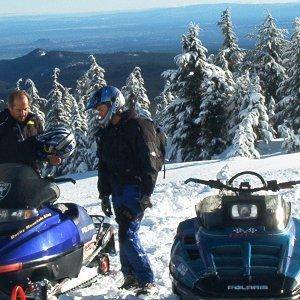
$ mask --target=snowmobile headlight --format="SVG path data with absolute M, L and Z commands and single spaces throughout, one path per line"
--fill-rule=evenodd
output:
M 36 209 L 32 210 L 26 209 L 28 210 L 22 210 L 4 209 L 0 209 L 0 222 L 16 221 L 21 220 L 25 220 L 33 218 L 37 216 L 38 216 L 38 212 Z
M 258 214 L 258 210 L 256 205 L 250 204 L 236 204 L 232 206 L 231 211 L 231 215 L 233 219 L 256 219 Z

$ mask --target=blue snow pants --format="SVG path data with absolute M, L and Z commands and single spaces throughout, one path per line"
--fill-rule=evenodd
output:
M 140 284 L 151 283 L 154 281 L 154 276 L 147 255 L 141 245 L 138 233 L 143 215 L 139 202 L 141 195 L 140 188 L 135 185 L 126 185 L 124 186 L 120 186 L 113 188 L 112 199 L 117 222 L 119 226 L 118 236 L 119 240 L 120 256 L 121 270 L 124 276 L 132 275 L 137 279 Z M 130 214 L 133 217 L 129 217 Z

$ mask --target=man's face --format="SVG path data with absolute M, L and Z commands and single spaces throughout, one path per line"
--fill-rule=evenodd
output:
M 21 97 L 17 97 L 14 99 L 12 107 L 9 106 L 9 110 L 12 117 L 16 120 L 20 122 L 26 121 L 25 120 L 28 115 L 29 109 L 29 102 L 27 97 L 25 96 L 19 96 Z
M 103 120 L 107 114 L 107 113 L 109 109 L 107 105 L 105 104 L 101 104 L 97 106 L 96 110 L 97 110 L 101 120 Z

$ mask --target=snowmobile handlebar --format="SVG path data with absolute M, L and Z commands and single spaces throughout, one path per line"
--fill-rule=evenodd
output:
M 75 180 L 72 178 L 58 178 L 50 177 L 46 177 L 44 178 L 51 182 L 56 183 L 63 183 L 70 182 L 74 184 L 76 184 L 76 180 Z
M 224 189 L 239 193 L 243 192 L 250 193 L 261 191 L 273 191 L 275 192 L 281 189 L 286 189 L 291 188 L 295 185 L 300 184 L 300 180 L 298 181 L 292 181 L 279 183 L 275 180 L 268 181 L 266 182 L 261 175 L 255 172 L 250 171 L 246 171 L 237 174 L 232 177 L 228 182 L 228 184 L 225 184 L 218 180 L 205 180 L 194 178 L 190 178 L 185 181 L 185 184 L 192 182 L 202 184 L 218 189 L 222 190 Z M 249 182 L 242 182 L 239 188 L 232 186 L 233 181 L 240 176 L 244 175 L 246 174 L 253 175 L 259 178 L 263 185 L 262 187 L 252 188 L 251 187 Z
M 263 177 L 259 174 L 255 172 L 251 171 L 245 171 L 238 173 L 229 179 L 228 184 L 230 186 L 232 186 L 233 181 L 237 178 L 243 175 L 252 175 L 260 179 L 261 183 L 264 185 L 262 186 L 267 186 L 267 184 Z
M 205 180 L 194 178 L 187 178 L 189 179 L 185 180 L 185 184 L 192 182 L 206 185 L 212 188 L 223 190 L 221 189 L 225 189 L 233 191 L 239 191 L 239 188 L 232 187 L 222 183 L 221 181 L 217 180 Z

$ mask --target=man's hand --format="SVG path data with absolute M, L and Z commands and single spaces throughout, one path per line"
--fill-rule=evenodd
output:
M 52 165 L 57 166 L 57 165 L 61 164 L 62 160 L 59 156 L 55 155 L 48 155 L 47 157 L 47 161 Z
M 112 212 L 111 205 L 109 198 L 109 196 L 105 196 L 101 198 L 100 197 L 101 202 L 101 206 L 102 210 L 105 215 L 105 216 L 110 217 L 112 216 Z
M 140 201 L 140 204 L 142 211 L 145 211 L 146 208 L 152 208 L 151 197 L 146 195 L 142 196 L 142 197 Z

